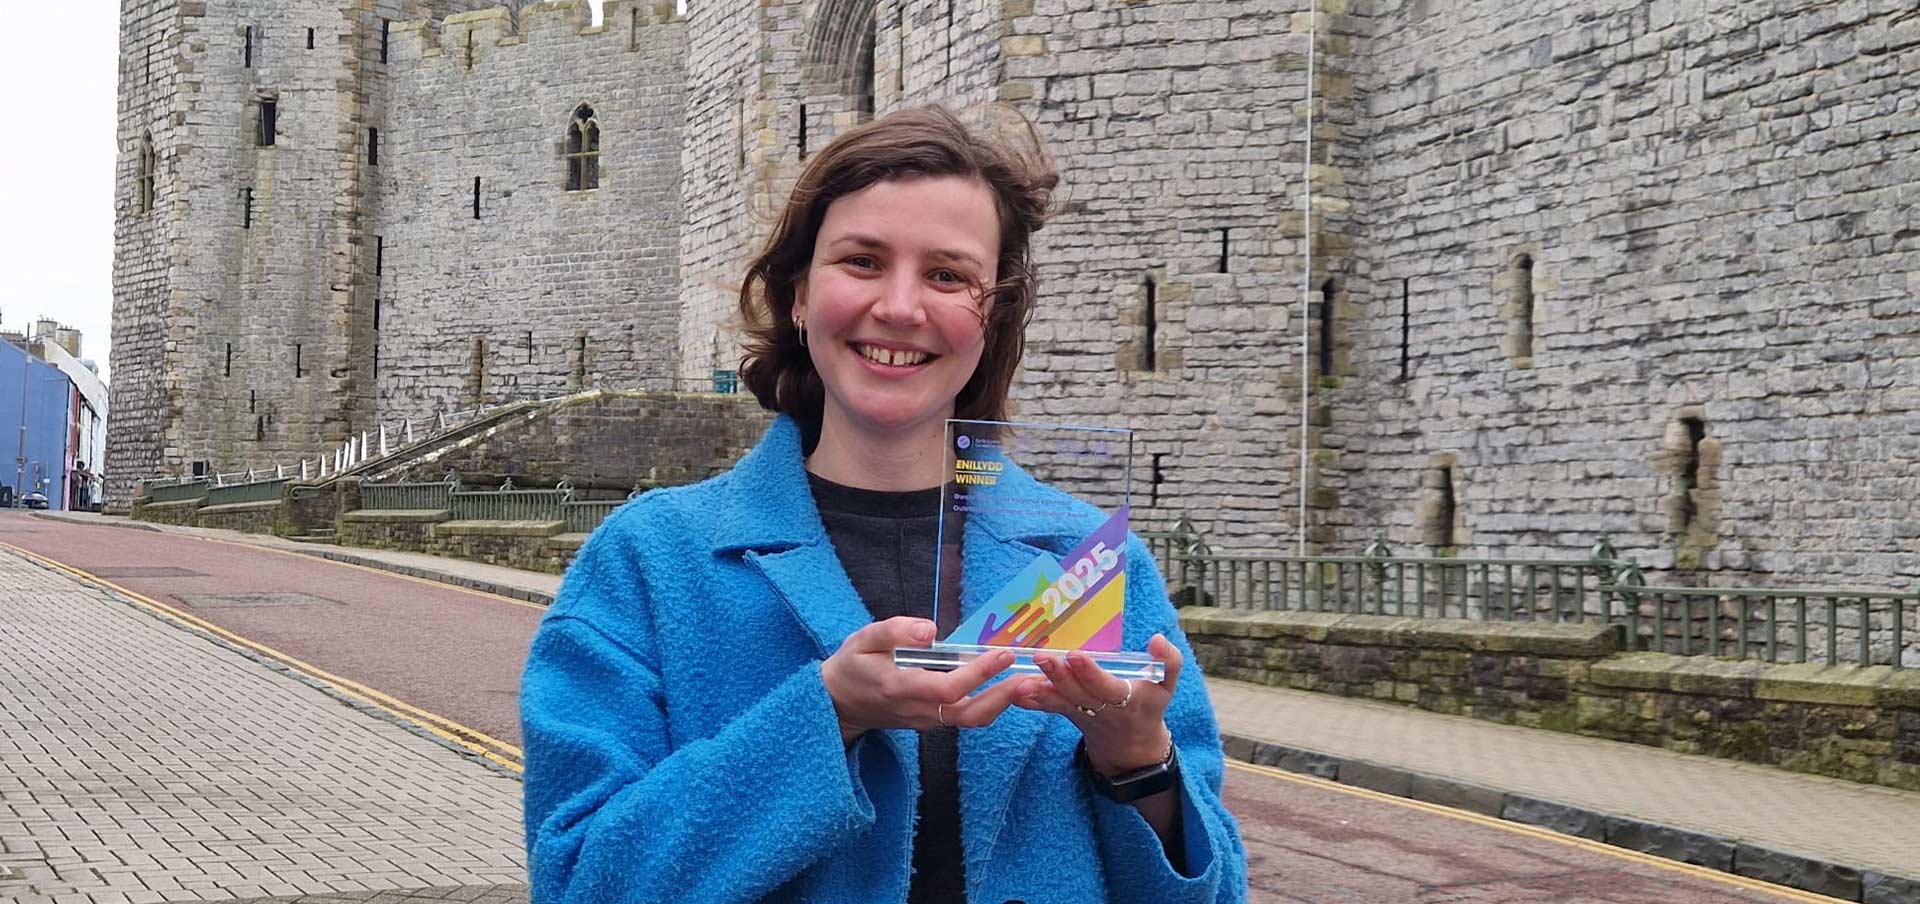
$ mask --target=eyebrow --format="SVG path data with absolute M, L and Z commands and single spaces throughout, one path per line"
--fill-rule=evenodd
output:
M 872 236 L 856 233 L 850 233 L 841 236 L 830 243 L 829 249 L 844 244 L 852 244 L 860 248 L 879 249 L 890 249 L 890 245 L 883 240 Z M 985 264 L 967 252 L 950 249 L 935 249 L 930 252 L 931 257 L 966 262 L 983 269 Z

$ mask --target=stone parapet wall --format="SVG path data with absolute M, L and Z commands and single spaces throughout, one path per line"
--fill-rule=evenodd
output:
M 439 481 L 450 468 L 471 486 L 493 486 L 510 477 L 521 487 L 551 486 L 568 479 L 582 495 L 594 491 L 603 498 L 633 489 L 697 482 L 727 469 L 757 441 L 773 418 L 751 396 L 680 393 L 631 393 L 606 391 L 585 394 L 505 422 L 399 474 L 395 480 Z
M 1618 628 L 1604 625 L 1556 625 L 1307 613 L 1238 611 L 1190 607 L 1180 617 L 1201 667 L 1211 676 L 1406 704 L 1426 710 L 1696 753 L 1920 791 L 1920 671 L 1732 661 L 1649 653 L 1620 653 Z
M 358 493 L 358 481 L 344 479 L 329 486 L 317 488 L 295 487 L 287 495 L 277 532 L 284 536 L 296 536 L 310 534 L 316 530 L 333 528 L 338 514 L 357 505 Z
M 196 513 L 192 523 L 200 527 L 224 529 L 248 533 L 268 535 L 275 534 L 283 507 L 282 501 L 266 501 L 201 507 Z
M 357 511 L 341 514 L 335 532 L 336 541 L 342 545 L 423 553 L 430 552 L 433 544 L 433 526 L 447 519 L 446 512 L 378 512 Z
M 151 503 L 142 501 L 145 497 L 134 497 L 130 515 L 132 520 L 180 526 L 192 526 L 196 523 L 195 519 L 202 503 L 199 499 L 164 503 Z
M 587 535 L 562 533 L 564 525 L 559 522 L 449 521 L 446 511 L 351 511 L 340 517 L 336 537 L 340 545 L 431 554 L 508 567 L 555 574 L 563 573 Z

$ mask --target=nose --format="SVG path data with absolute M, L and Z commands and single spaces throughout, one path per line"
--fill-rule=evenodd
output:
M 888 273 L 878 287 L 880 295 L 871 308 L 872 317 L 888 324 L 903 326 L 918 326 L 926 321 L 926 311 L 921 293 L 925 290 L 916 274 L 905 268 L 898 268 Z

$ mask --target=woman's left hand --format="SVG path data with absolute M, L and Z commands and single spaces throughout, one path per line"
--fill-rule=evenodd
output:
M 1108 777 L 1162 763 L 1172 742 L 1164 717 L 1177 685 L 1183 659 L 1177 647 L 1159 633 L 1149 641 L 1148 653 L 1165 665 L 1165 679 L 1159 683 L 1143 680 L 1123 680 L 1105 671 L 1083 652 L 1035 657 L 1045 677 L 1020 678 L 1027 685 L 1015 693 L 1015 704 L 1023 708 L 1061 714 L 1082 731 L 1087 756 L 1095 770 Z

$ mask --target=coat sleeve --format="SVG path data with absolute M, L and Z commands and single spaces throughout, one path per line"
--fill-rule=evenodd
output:
M 1225 765 L 1218 729 L 1197 662 L 1165 592 L 1165 584 L 1145 543 L 1137 537 L 1129 537 L 1126 643 L 1130 649 L 1143 649 L 1153 633 L 1162 633 L 1179 648 L 1185 664 L 1165 719 L 1174 739 L 1180 766 L 1184 871 L 1174 869 L 1157 835 L 1133 805 L 1115 803 L 1097 794 L 1092 795 L 1096 827 L 1111 901 L 1162 904 L 1241 904 L 1247 897 L 1246 855 L 1236 824 L 1221 799 Z
M 586 545 L 534 640 L 522 684 L 521 708 L 525 756 L 525 816 L 533 901 L 543 904 L 678 901 L 747 902 L 761 898 L 876 820 L 861 774 L 862 759 L 845 751 L 817 662 L 796 670 L 714 735 L 697 739 L 675 739 L 670 731 L 642 576 L 615 536 L 597 536 Z

